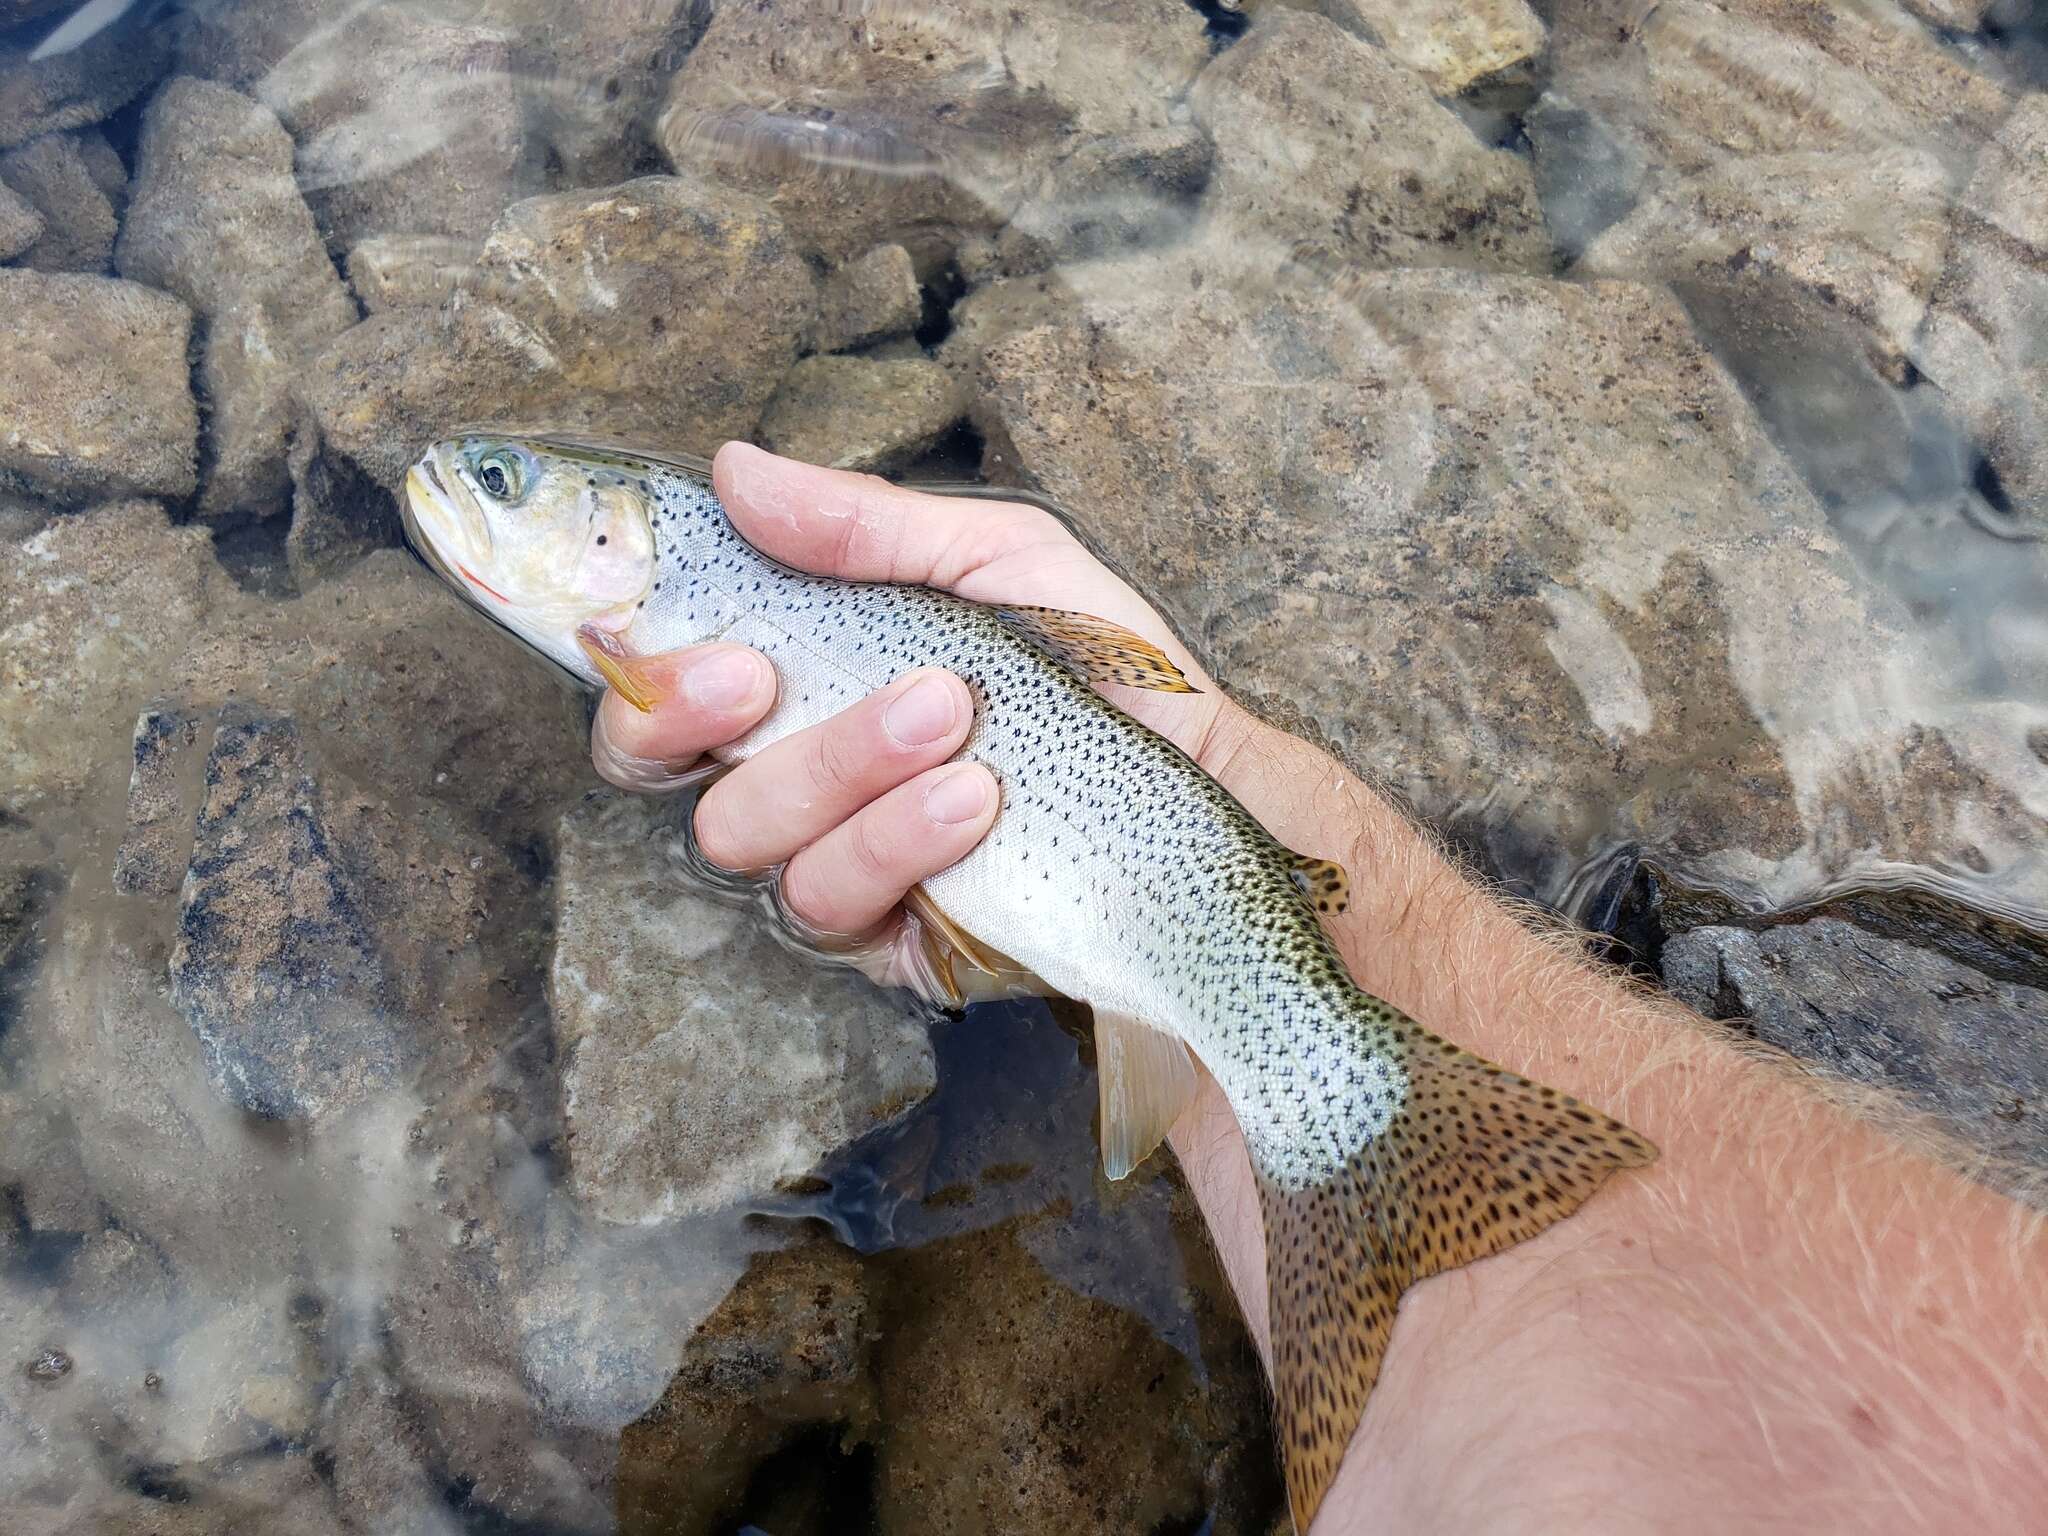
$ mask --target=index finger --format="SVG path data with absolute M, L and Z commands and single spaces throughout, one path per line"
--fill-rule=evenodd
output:
M 1057 519 L 1037 507 L 993 500 L 948 498 L 899 487 L 873 476 L 806 465 L 736 440 L 720 448 L 713 465 L 714 489 L 741 534 L 761 552 L 803 570 L 848 580 L 930 585 L 982 600 L 1015 600 L 1015 594 L 990 590 L 989 572 L 1016 556 L 1061 545 L 1081 549 Z

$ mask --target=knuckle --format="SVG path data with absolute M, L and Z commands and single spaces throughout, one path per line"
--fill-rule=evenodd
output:
M 823 931 L 830 931 L 837 926 L 829 889 L 811 857 L 799 856 L 784 868 L 780 878 L 778 896 L 782 910 L 801 924 Z
M 878 814 L 858 817 L 847 826 L 845 854 L 849 872 L 864 886 L 885 891 L 901 882 L 897 869 L 902 860 L 902 844 Z
M 830 799 L 841 800 L 864 798 L 863 791 L 872 773 L 873 751 L 864 744 L 870 733 L 842 717 L 818 732 L 808 755 L 807 768 L 814 788 Z
M 720 786 L 702 796 L 695 808 L 692 819 L 695 842 L 700 853 L 714 864 L 725 869 L 737 871 L 744 867 L 744 855 L 729 804 L 730 795 L 717 793 Z

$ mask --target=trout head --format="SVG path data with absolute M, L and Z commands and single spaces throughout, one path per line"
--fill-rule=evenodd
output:
M 422 557 L 477 608 L 588 685 L 601 687 L 605 674 L 594 658 L 630 621 L 655 580 L 656 556 L 646 484 L 626 466 L 582 460 L 537 439 L 484 432 L 447 438 L 432 445 L 407 473 L 404 516 L 409 538 Z

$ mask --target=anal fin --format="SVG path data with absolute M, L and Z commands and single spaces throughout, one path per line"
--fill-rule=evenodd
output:
M 1562 1094 L 1507 1072 L 1401 1019 L 1399 1064 L 1407 1080 L 1401 1103 L 1386 1126 L 1327 1180 L 1303 1186 L 1255 1167 L 1266 1231 L 1276 1421 L 1296 1532 L 1307 1531 L 1353 1436 L 1379 1371 L 1403 1291 L 1430 1275 L 1494 1254 L 1576 1211 L 1612 1171 L 1652 1163 L 1656 1149 L 1626 1126 Z
M 1156 691 L 1178 693 L 1199 693 L 1173 662 L 1158 647 L 1120 625 L 1088 615 L 1056 609 L 1023 605 L 1008 605 L 994 610 L 999 620 L 1087 682 L 1117 684 Z
M 1182 1041 L 1131 1017 L 1098 1007 L 1094 1011 L 1102 1153 L 1105 1175 L 1113 1181 L 1124 1178 L 1157 1147 L 1194 1098 L 1199 1083 L 1191 1055 Z

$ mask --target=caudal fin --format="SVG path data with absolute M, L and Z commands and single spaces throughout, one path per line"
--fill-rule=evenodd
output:
M 1580 1206 L 1612 1170 L 1650 1164 L 1657 1150 L 1621 1123 L 1411 1026 L 1405 1043 L 1406 1096 L 1389 1125 L 1328 1181 L 1297 1187 L 1257 1170 L 1266 1233 L 1276 1416 L 1296 1532 L 1306 1533 L 1353 1434 L 1381 1364 L 1400 1296 L 1410 1285 L 1441 1271 L 1493 1254 L 1544 1229 Z

